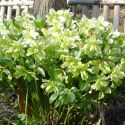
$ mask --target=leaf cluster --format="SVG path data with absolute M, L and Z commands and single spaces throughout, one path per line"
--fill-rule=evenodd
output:
M 123 80 L 125 76 L 125 37 L 120 35 L 118 32 L 113 32 L 112 28 L 112 24 L 108 22 L 104 22 L 101 16 L 98 20 L 94 18 L 89 19 L 83 16 L 81 20 L 73 20 L 73 14 L 67 10 L 62 10 L 56 11 L 52 9 L 47 16 L 45 21 L 39 20 L 35 20 L 32 16 L 24 14 L 13 21 L 6 22 L 0 24 L 0 81 L 9 83 L 11 87 L 18 85 L 18 81 L 21 77 L 31 91 L 35 87 L 31 84 L 35 84 L 36 88 L 41 85 L 41 88 L 45 90 L 45 94 L 49 97 L 49 101 L 54 104 L 56 108 L 65 105 L 73 105 L 74 107 L 81 108 L 94 102 L 99 102 L 116 90 L 118 87 L 123 85 Z M 38 101 L 39 101 L 40 97 L 32 96 Z M 37 95 L 39 92 L 37 89 Z

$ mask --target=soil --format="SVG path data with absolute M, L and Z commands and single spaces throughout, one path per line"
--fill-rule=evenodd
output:
M 16 111 L 14 107 L 15 104 L 14 104 L 16 97 L 11 91 L 11 93 L 9 92 L 3 93 L 3 92 L 0 88 L 0 125 L 13 125 L 13 123 L 14 123 L 16 119 L 17 121 L 17 116 L 16 116 L 19 112 Z M 106 103 L 106 111 L 105 115 L 106 125 L 123 125 L 123 124 L 125 120 L 125 97 L 123 96 L 121 97 L 116 99 L 111 102 L 110 104 Z
M 120 97 L 114 100 L 110 106 L 108 104 L 108 111 L 107 109 L 105 117 L 106 121 L 106 125 L 123 125 L 123 124 L 125 121 L 125 97 L 123 96 L 121 97 Z
M 16 121 L 14 120 L 18 118 L 16 116 L 17 112 L 14 108 L 15 104 L 14 101 L 15 103 L 15 95 L 14 94 L 9 92 L 10 91 L 4 92 L 6 91 L 2 92 L 4 91 L 0 88 L 0 125 L 13 125 L 13 121 Z

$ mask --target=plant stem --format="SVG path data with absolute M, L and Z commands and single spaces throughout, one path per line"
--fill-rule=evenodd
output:
M 70 112 L 73 107 L 72 105 L 70 108 L 68 104 L 68 110 L 64 120 L 64 125 L 67 125 L 67 120 Z
M 86 118 L 82 118 L 82 120 L 80 124 L 81 125 L 83 125 L 83 123 L 85 119 Z
M 25 110 L 26 120 L 25 125 L 28 125 L 28 117 L 27 113 L 28 101 L 28 87 L 27 89 L 26 98 L 25 103 L 26 101 L 25 106 Z
M 104 107 L 103 103 L 100 103 L 99 108 L 100 113 L 100 117 L 102 125 L 105 125 L 105 114 Z
M 37 97 L 38 95 L 39 102 L 41 102 L 40 97 L 39 90 L 37 82 L 36 78 L 34 82 L 35 82 L 35 86 Z M 44 123 L 45 121 L 45 115 L 43 107 L 44 106 L 43 103 L 41 107 L 40 105 L 41 112 L 42 110 L 42 115 L 41 116 Z M 34 73 L 37 74 L 36 68 L 37 66 L 37 61 L 35 59 L 35 65 L 36 67 L 34 69 Z

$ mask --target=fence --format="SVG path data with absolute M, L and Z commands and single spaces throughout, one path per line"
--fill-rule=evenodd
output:
M 3 21 L 5 19 L 9 20 L 20 15 L 22 10 L 25 10 L 26 13 L 28 13 L 30 8 L 32 8 L 33 4 L 33 1 L 31 0 L 4 0 L 0 1 L 0 20 Z
M 101 12 L 103 16 L 105 21 L 109 21 L 109 16 L 113 18 L 113 22 L 114 30 L 119 30 L 119 24 L 121 23 L 120 16 L 121 18 L 120 14 L 121 6 L 123 10 L 124 9 L 123 11 L 125 12 L 125 0 L 68 0 L 68 4 L 72 6 L 72 10 L 74 13 L 75 18 L 76 16 L 76 12 L 78 5 L 81 5 L 82 7 L 82 14 L 87 15 L 85 16 L 89 16 L 89 12 L 88 14 L 89 10 L 87 9 L 91 8 L 91 16 L 97 18 L 98 18 L 100 12 Z M 122 26 L 122 27 L 124 31 L 125 34 L 125 15 L 123 15 Z M 110 15 L 110 11 L 113 12 Z M 101 10 L 100 8 L 101 5 Z M 111 10 L 112 8 L 112 11 Z

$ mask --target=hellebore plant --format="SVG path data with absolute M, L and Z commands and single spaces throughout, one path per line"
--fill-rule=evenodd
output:
M 4 22 L 4 24 L 0 24 L 0 81 L 2 84 L 7 84 L 16 91 L 18 86 L 19 91 L 23 96 L 23 112 L 32 116 L 42 123 L 46 123 L 47 119 L 51 119 L 54 124 L 56 122 L 55 118 L 59 117 L 63 117 L 66 111 L 63 125 L 68 125 L 72 117 L 72 112 L 76 109 L 82 109 L 85 113 L 85 109 L 93 104 L 101 103 L 108 97 L 117 90 L 118 87 L 123 85 L 123 80 L 125 76 L 125 37 L 120 36 L 118 32 L 113 32 L 112 28 L 112 24 L 108 22 L 104 22 L 102 17 L 99 17 L 97 21 L 95 18 L 89 19 L 84 16 L 79 20 L 73 20 L 73 14 L 67 10 L 60 10 L 56 12 L 52 8 L 47 16 L 45 21 L 39 20 L 35 20 L 32 16 L 24 14 L 13 21 Z M 83 125 L 84 118 L 81 114 L 81 120 L 79 124 Z

